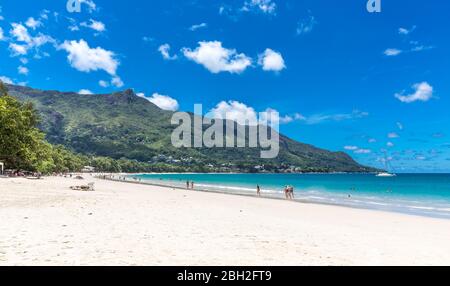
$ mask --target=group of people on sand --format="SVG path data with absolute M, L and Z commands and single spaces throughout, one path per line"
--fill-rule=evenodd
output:
M 286 186 L 284 190 L 285 194 L 287 200 L 294 200 L 295 196 L 294 198 L 294 187 L 292 186 Z
M 194 190 L 194 182 L 192 181 L 188 181 L 190 180 L 186 181 L 186 189 L 190 189 Z
M 294 187 L 292 186 L 287 186 L 284 188 L 284 192 L 287 200 L 293 200 L 295 199 L 294 194 Z M 260 197 L 261 197 L 261 188 L 258 184 L 257 186 L 257 196 Z

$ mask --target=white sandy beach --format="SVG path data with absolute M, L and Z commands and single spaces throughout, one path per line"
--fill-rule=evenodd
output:
M 285 201 L 177 190 L 143 185 L 96 180 L 89 177 L 84 181 L 61 178 L 47 178 L 37 181 L 22 179 L 0 179 L 0 265 L 450 265 L 450 220 L 421 217 L 391 213 L 331 206 L 295 203 Z M 70 190 L 69 186 L 89 183 L 96 182 L 96 192 L 79 192 Z

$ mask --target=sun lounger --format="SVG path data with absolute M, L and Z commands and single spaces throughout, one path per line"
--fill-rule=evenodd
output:
M 73 190 L 80 191 L 95 191 L 94 187 L 94 183 L 89 183 L 88 185 L 80 186 L 75 186 L 69 187 Z

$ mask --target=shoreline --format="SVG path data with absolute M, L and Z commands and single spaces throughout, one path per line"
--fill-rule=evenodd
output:
M 235 196 L 241 196 L 259 199 L 265 199 L 286 201 L 283 195 L 277 196 L 273 195 L 271 196 L 265 195 L 257 196 L 255 188 L 255 194 L 238 192 L 223 191 L 216 189 L 212 189 L 215 187 L 219 189 L 220 185 L 212 185 L 211 189 L 197 187 L 193 190 L 185 187 L 172 184 L 174 182 L 168 181 L 164 181 L 170 183 L 166 184 L 160 184 L 155 181 L 157 180 L 145 180 L 137 181 L 128 176 L 136 176 L 148 174 L 155 175 L 170 175 L 174 173 L 145 173 L 140 175 L 130 174 L 112 174 L 118 176 L 125 176 L 127 180 L 123 180 L 108 178 L 105 179 L 117 182 L 129 183 L 176 189 L 180 190 L 228 195 Z M 394 213 L 407 215 L 421 217 L 437 218 L 438 219 L 450 220 L 450 217 L 436 213 L 427 213 L 429 214 L 419 213 L 418 211 L 394 209 L 390 208 L 384 209 L 375 207 L 375 206 L 348 204 L 336 202 L 317 201 L 309 200 L 304 198 L 302 199 L 297 197 L 290 202 L 297 203 L 319 205 L 332 206 L 364 210 L 369 210 L 381 212 Z M 186 173 L 175 173 L 185 175 Z M 192 173 L 196 175 L 201 173 Z M 98 179 L 104 179 L 97 176 Z
M 258 200 L 252 197 L 203 192 L 104 180 L 85 176 L 85 180 L 55 177 L 32 181 L 21 178 L 0 179 L 0 214 L 2 221 L 0 228 L 0 265 L 188 265 L 197 266 L 220 265 L 336 265 L 450 265 L 450 259 L 450 221 L 448 220 L 361 209 L 314 204 L 296 203 L 281 200 L 265 199 Z M 95 192 L 79 192 L 70 190 L 70 186 L 90 183 L 95 182 Z

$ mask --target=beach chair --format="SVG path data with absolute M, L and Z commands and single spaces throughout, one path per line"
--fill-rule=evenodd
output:
M 95 191 L 94 187 L 95 183 L 92 182 L 87 185 L 79 186 L 75 186 L 69 187 L 73 190 L 80 191 Z

